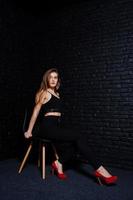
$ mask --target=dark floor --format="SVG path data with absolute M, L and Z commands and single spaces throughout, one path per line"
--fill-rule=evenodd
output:
M 43 180 L 39 170 L 36 165 L 28 162 L 21 174 L 17 172 L 19 165 L 19 161 L 11 159 L 4 161 L 0 161 L 0 200 L 60 200 L 121 200 L 119 199 L 126 200 L 133 200 L 133 171 L 129 171 L 118 169 L 108 168 L 112 173 L 118 175 L 119 179 L 116 185 L 110 186 L 100 186 L 90 174 L 92 170 L 87 164 L 83 164 L 77 169 L 69 169 L 65 172 L 68 176 L 68 179 L 63 181 L 64 180 L 59 180 L 56 176 L 52 176 L 50 172 L 50 166 L 47 166 L 46 171 L 46 180 Z

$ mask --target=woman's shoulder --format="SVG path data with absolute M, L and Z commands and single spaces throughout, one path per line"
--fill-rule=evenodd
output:
M 41 90 L 43 91 L 38 92 L 36 96 L 36 102 L 38 103 L 42 103 L 42 105 L 44 101 L 48 98 L 48 94 L 47 90 Z
M 42 91 L 42 92 L 40 96 L 40 98 L 44 99 L 48 99 L 51 95 L 52 94 L 48 94 L 50 93 L 46 90 Z

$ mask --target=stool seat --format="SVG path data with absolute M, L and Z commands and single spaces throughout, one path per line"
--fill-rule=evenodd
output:
M 38 136 L 34 136 L 33 138 L 32 136 L 32 140 L 36 140 L 47 143 L 51 143 L 52 145 L 52 141 L 50 139 L 46 139 Z

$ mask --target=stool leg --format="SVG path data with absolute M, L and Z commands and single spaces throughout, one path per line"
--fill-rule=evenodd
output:
M 31 142 L 26 153 L 24 158 L 20 166 L 18 173 L 22 173 L 21 172 L 27 159 L 32 148 L 32 142 Z
M 42 178 L 45 179 L 45 147 L 43 143 L 42 148 Z

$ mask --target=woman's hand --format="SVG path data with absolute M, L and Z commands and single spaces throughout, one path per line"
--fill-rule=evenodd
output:
M 29 138 L 32 137 L 32 132 L 30 131 L 26 131 L 24 134 L 25 138 Z

